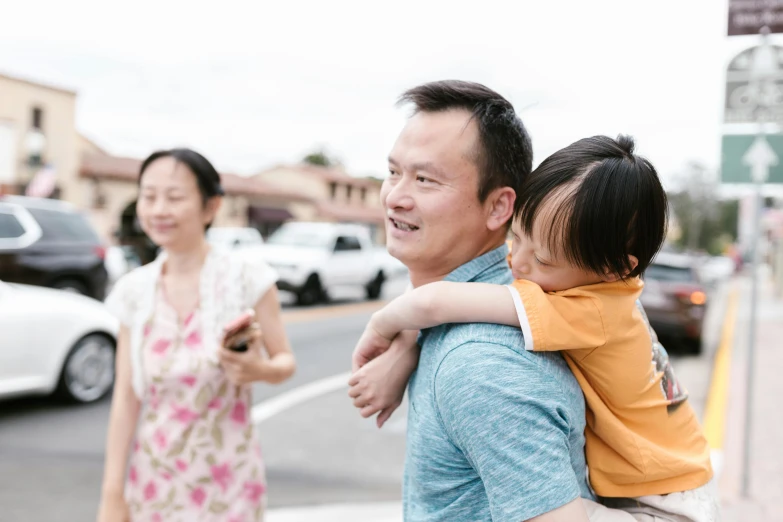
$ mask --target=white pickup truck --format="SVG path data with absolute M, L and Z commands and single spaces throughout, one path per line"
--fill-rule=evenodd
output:
M 406 270 L 402 264 L 387 253 L 385 248 L 374 244 L 369 229 L 361 225 L 315 222 L 290 222 L 285 224 L 269 237 L 259 254 L 279 273 L 278 288 L 295 294 L 298 305 L 311 305 L 326 299 L 330 292 L 342 288 L 362 289 L 368 299 L 380 298 L 385 281 L 391 277 Z

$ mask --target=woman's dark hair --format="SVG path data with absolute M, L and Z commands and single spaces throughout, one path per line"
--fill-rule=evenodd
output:
M 610 273 L 622 279 L 641 275 L 663 244 L 667 228 L 667 198 L 654 167 L 648 160 L 634 154 L 634 140 L 630 137 L 621 135 L 616 140 L 601 135 L 580 140 L 556 152 L 544 160 L 529 176 L 519 192 L 515 204 L 515 219 L 519 219 L 523 232 L 530 236 L 543 207 L 547 207 L 545 218 L 550 221 L 542 229 L 551 231 L 546 239 L 549 250 L 576 266 L 599 274 Z M 638 265 L 634 268 L 629 261 L 629 256 L 637 257 Z
M 224 195 L 219 174 L 212 164 L 202 155 L 190 149 L 184 148 L 177 148 L 175 149 L 157 151 L 153 153 L 143 161 L 140 168 L 139 184 L 146 169 L 155 161 L 161 158 L 170 157 L 187 166 L 196 178 L 199 190 L 204 204 L 211 198 Z
M 190 149 L 184 148 L 175 148 L 175 149 L 156 151 L 146 158 L 141 164 L 138 182 L 140 183 L 144 173 L 149 166 L 155 161 L 161 158 L 170 157 L 187 166 L 196 178 L 199 191 L 202 197 L 202 203 L 205 207 L 210 198 L 221 196 L 225 194 L 221 184 L 220 175 L 214 167 L 204 156 Z M 205 230 L 210 229 L 211 223 L 205 224 Z

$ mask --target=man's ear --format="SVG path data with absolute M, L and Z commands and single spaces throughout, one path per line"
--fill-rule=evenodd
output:
M 614 282 L 620 279 L 615 273 L 608 272 L 604 275 L 603 282 Z M 628 257 L 630 268 L 629 272 L 633 271 L 638 265 L 638 258 L 630 254 Z
M 486 203 L 488 211 L 487 218 L 487 228 L 493 231 L 497 230 L 507 225 L 513 214 L 516 192 L 510 187 L 500 187 L 492 192 L 488 197 Z

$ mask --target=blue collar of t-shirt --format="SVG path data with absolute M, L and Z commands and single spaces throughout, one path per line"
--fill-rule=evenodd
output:
M 504 263 L 508 254 L 508 249 L 505 243 L 503 245 L 484 254 L 460 266 L 446 276 L 443 280 L 453 282 L 484 282 L 503 283 L 506 281 L 496 281 L 497 277 L 497 273 L 492 273 L 490 269 L 496 268 L 499 263 Z

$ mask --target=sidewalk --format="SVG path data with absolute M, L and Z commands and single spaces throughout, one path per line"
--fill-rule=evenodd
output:
M 742 498 L 742 480 L 744 428 L 748 418 L 745 406 L 747 383 L 747 361 L 749 337 L 751 287 L 750 278 L 746 276 L 738 278 L 739 304 L 728 387 L 729 397 L 727 409 L 724 454 L 725 461 L 719 482 L 724 522 L 783 522 L 783 410 L 780 403 L 783 398 L 783 300 L 773 297 L 773 285 L 768 268 L 758 270 L 758 297 L 753 392 L 753 404 L 750 411 L 751 433 L 749 498 Z

